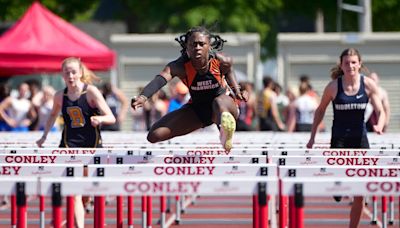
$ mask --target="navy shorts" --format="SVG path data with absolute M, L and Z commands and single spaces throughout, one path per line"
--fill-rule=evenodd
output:
M 368 135 L 363 135 L 360 137 L 332 137 L 331 140 L 331 148 L 363 148 L 368 149 L 370 148 L 369 143 L 367 136 Z

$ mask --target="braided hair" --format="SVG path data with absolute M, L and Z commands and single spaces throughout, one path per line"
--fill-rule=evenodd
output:
M 190 29 L 184 34 L 183 34 L 176 38 L 175 39 L 180 45 L 182 47 L 181 51 L 180 51 L 183 56 L 187 56 L 186 51 L 187 41 L 192 34 L 198 32 L 208 36 L 210 40 L 210 45 L 212 48 L 210 55 L 211 54 L 212 56 L 215 52 L 223 50 L 223 46 L 226 41 L 227 43 L 227 41 L 223 39 L 218 35 L 211 34 L 207 28 L 203 26 L 198 26 Z

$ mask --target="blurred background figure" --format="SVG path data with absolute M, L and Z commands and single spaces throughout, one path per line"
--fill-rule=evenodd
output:
M 279 113 L 276 99 L 277 95 L 273 90 L 274 86 L 274 82 L 270 76 L 265 76 L 263 79 L 263 83 L 264 87 L 260 94 L 258 98 L 257 106 L 259 118 L 259 129 L 262 131 L 282 131 L 286 128 L 279 115 Z
M 35 129 L 36 130 L 44 130 L 46 122 L 50 116 L 52 108 L 53 108 L 53 103 L 54 95 L 56 91 L 55 90 L 52 86 L 44 86 L 42 90 L 42 94 L 40 102 L 38 108 L 38 123 Z M 54 125 L 49 131 L 53 132 L 58 130 L 58 125 Z
M 151 125 L 152 125 L 158 120 L 166 114 L 168 113 L 168 109 L 169 105 L 168 98 L 164 90 L 160 90 L 156 93 L 144 104 L 143 109 L 143 114 L 144 119 L 138 121 L 144 121 L 145 129 L 143 130 L 150 130 Z
M 182 107 L 189 99 L 188 98 L 190 97 L 188 93 L 190 91 L 189 90 L 185 84 L 183 82 L 179 81 L 174 85 L 176 86 L 172 86 L 171 91 L 171 98 L 169 103 L 168 112 L 168 113 L 178 109 Z
M 11 89 L 8 84 L 4 83 L 1 83 L 0 86 L 0 104 L 8 97 L 10 96 L 11 90 Z M 8 131 L 10 128 L 0 114 L 0 131 Z
M 282 86 L 279 83 L 275 82 L 274 83 L 274 87 L 273 89 L 276 94 L 276 102 L 278 109 L 279 116 L 283 123 L 286 123 L 287 119 L 286 118 L 286 114 L 289 104 L 289 99 L 286 95 L 282 90 Z
M 320 103 L 320 99 L 321 99 L 318 93 L 314 90 L 312 85 L 311 83 L 310 76 L 305 74 L 301 75 L 300 75 L 299 81 L 300 79 L 300 86 L 303 82 L 306 86 L 307 84 L 308 89 L 306 93 L 307 93 L 307 95 L 313 98 L 314 98 L 318 105 Z M 325 131 L 325 124 L 322 120 L 318 128 L 320 132 L 321 131 Z
M 105 125 L 101 126 L 101 130 L 118 131 L 120 130 L 120 124 L 125 120 L 127 112 L 129 107 L 129 103 L 127 98 L 122 91 L 115 86 L 110 83 L 111 82 L 107 82 L 102 85 L 101 90 L 102 93 L 105 100 L 107 104 L 110 108 L 113 114 L 116 119 L 115 123 L 111 125 Z
M 379 97 L 382 103 L 385 119 L 385 124 L 383 130 L 385 132 L 387 131 L 388 123 L 389 125 L 391 112 L 388 94 L 386 90 L 380 86 L 379 81 L 379 76 L 376 72 L 372 72 L 369 76 L 372 80 L 374 80 L 378 87 Z M 377 115 L 377 114 L 373 109 L 371 103 L 368 103 L 366 112 L 365 117 L 366 125 L 367 129 L 369 132 L 373 132 L 373 128 L 372 126 L 376 125 L 378 120 Z
M 244 90 L 248 92 L 249 96 L 247 102 L 240 100 L 238 100 L 238 105 L 240 112 L 237 121 L 236 131 L 254 131 L 255 127 L 253 125 L 256 112 L 256 96 L 254 92 L 254 87 L 252 83 L 245 81 L 243 81 L 239 83 L 241 90 Z
M 41 90 L 42 87 L 41 82 L 35 79 L 31 79 L 24 81 L 28 84 L 29 88 L 29 98 L 27 98 L 31 101 L 36 113 L 40 112 L 39 111 L 41 101 L 43 94 L 43 93 Z M 37 129 L 38 121 L 38 114 L 35 119 L 32 120 L 32 122 L 29 127 L 29 130 L 35 130 Z
M 300 96 L 295 99 L 293 103 L 290 107 L 291 110 L 289 111 L 290 115 L 287 124 L 287 129 L 289 133 L 294 131 L 299 132 L 307 132 L 311 131 L 312 124 L 314 119 L 314 113 L 318 106 L 317 100 L 309 93 L 310 87 L 307 82 L 301 82 L 299 88 Z
M 2 119 L 6 122 L 9 127 L 7 130 L 10 131 L 22 132 L 29 131 L 29 127 L 35 119 L 37 115 L 33 106 L 32 102 L 28 99 L 29 95 L 29 87 L 27 83 L 21 83 L 18 87 L 18 92 L 16 96 L 17 97 L 9 96 L 3 100 L 0 104 L 0 115 Z

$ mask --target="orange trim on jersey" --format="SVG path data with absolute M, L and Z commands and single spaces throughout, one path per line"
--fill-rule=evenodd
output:
M 190 61 L 189 61 L 184 64 L 186 75 L 186 79 L 187 80 L 183 81 L 189 89 L 197 73 Z
M 209 72 L 216 78 L 220 85 L 224 86 L 224 84 L 222 80 L 220 66 L 220 62 L 218 59 L 212 58 L 209 63 Z M 189 89 L 197 73 L 192 64 L 190 61 L 189 61 L 184 64 L 184 65 L 186 73 L 186 79 L 184 80 L 183 81 L 185 85 L 186 85 Z
M 223 85 L 222 80 L 220 68 L 220 61 L 214 58 L 212 59 L 211 59 L 210 63 L 209 70 L 211 73 L 216 78 L 220 85 Z

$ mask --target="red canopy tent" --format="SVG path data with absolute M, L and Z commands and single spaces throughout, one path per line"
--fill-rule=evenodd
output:
M 43 73 L 60 72 L 60 66 L 61 62 L 64 58 L 73 56 L 81 59 L 89 69 L 96 71 L 103 71 L 111 69 L 114 65 L 115 59 L 115 53 L 103 44 L 78 29 L 61 18 L 54 14 L 39 3 L 35 1 L 20 20 L 0 37 L 0 76 L 6 76 Z

